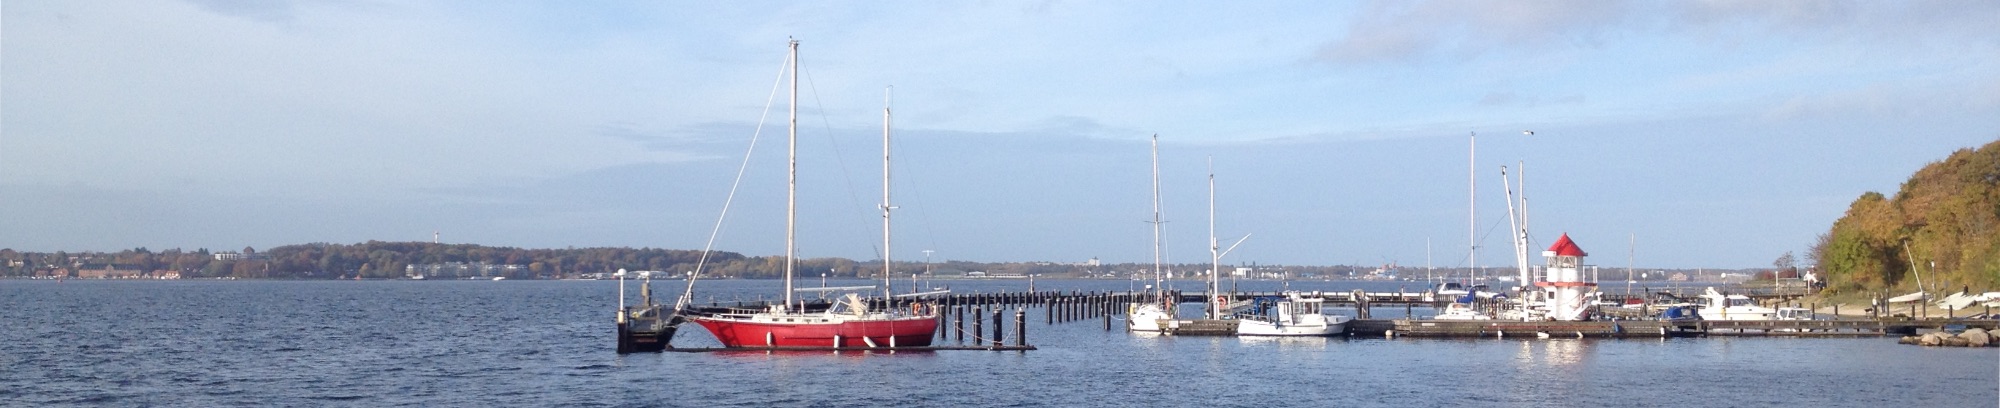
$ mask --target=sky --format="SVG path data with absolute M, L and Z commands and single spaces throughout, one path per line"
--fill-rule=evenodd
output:
M 137 0 L 69 1 L 12 0 L 0 5 L 0 247 L 34 251 L 267 247 L 312 242 L 429 241 L 535 248 L 596 247 L 705 248 L 755 255 L 780 255 L 784 249 L 787 39 L 800 41 L 798 255 L 880 260 L 883 108 L 892 109 L 893 258 L 980 261 L 1151 262 L 1154 255 L 1150 138 L 1157 135 L 1167 261 L 1209 261 L 1209 173 L 1214 179 L 1214 232 L 1223 247 L 1244 239 L 1222 262 L 1307 265 L 1513 265 L 1507 187 L 1525 196 L 1532 253 L 1567 233 L 1602 266 L 1752 268 L 1807 249 L 1864 191 L 1892 192 L 1921 166 L 2000 138 L 2000 2 L 1984 1 L 1641 1 L 1180 2 L 1176 1 L 586 2 Z

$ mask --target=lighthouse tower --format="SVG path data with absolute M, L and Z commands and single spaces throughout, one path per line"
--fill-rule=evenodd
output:
M 1534 283 L 1549 295 L 1546 299 L 1547 316 L 1555 320 L 1564 321 L 1578 321 L 1585 320 L 1589 305 L 1586 299 L 1586 294 L 1594 289 L 1596 283 L 1587 281 L 1581 270 L 1582 260 L 1587 254 L 1564 233 L 1551 247 L 1542 253 L 1548 263 L 1545 281 Z

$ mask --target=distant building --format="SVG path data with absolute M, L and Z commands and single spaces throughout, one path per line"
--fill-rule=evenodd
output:
M 243 253 L 233 252 L 220 252 L 212 254 L 213 259 L 219 261 L 224 261 L 239 260 L 244 258 Z

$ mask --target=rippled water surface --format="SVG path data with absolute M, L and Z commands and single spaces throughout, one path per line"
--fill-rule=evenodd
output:
M 1905 347 L 1888 338 L 1827 339 L 1733 338 L 1645 340 L 1505 339 L 1290 339 L 1155 337 L 1104 330 L 1100 320 L 1045 325 L 1039 310 L 1029 310 L 1031 352 L 836 353 L 679 353 L 620 355 L 613 353 L 611 318 L 617 286 L 611 281 L 373 281 L 359 282 L 199 281 L 151 282 L 0 280 L 0 405 L 215 406 L 1288 406 L 1908 406 L 1968 407 L 2000 405 L 2000 350 Z M 776 281 L 704 281 L 699 300 L 723 302 L 776 294 Z M 1128 290 L 1127 281 L 1040 281 L 1038 290 Z M 1395 290 L 1395 283 L 1318 282 L 1289 284 L 1303 290 Z M 1024 281 L 954 281 L 955 291 L 1026 290 Z M 685 347 L 714 346 L 714 339 L 696 325 L 686 325 L 675 343 Z M 1275 290 L 1277 282 L 1245 283 L 1245 290 Z M 660 294 L 669 298 L 679 288 L 662 285 Z M 1402 314 L 1385 308 L 1375 315 Z

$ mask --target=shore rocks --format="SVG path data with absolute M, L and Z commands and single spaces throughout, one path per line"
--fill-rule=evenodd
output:
M 1905 336 L 1899 339 L 1899 343 L 1938 347 L 1985 347 L 2000 346 L 2000 342 L 1996 342 L 1994 336 L 1986 330 L 1978 328 L 1972 328 L 1956 335 L 1945 332 L 1933 332 L 1918 336 Z

